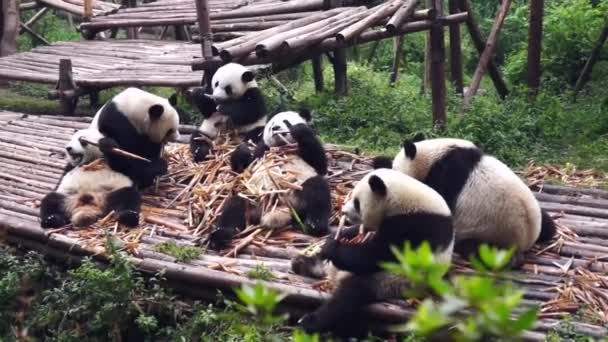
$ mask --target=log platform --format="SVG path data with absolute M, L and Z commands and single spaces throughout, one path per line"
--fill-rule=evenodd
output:
M 85 0 L 35 0 L 31 1 L 25 1 L 21 2 L 20 7 L 21 10 L 37 9 L 47 7 L 53 9 L 62 11 L 80 17 L 85 17 Z M 117 11 L 121 6 L 112 2 L 100 1 L 95 1 L 92 5 L 92 16 L 105 15 Z
M 190 62 L 201 55 L 200 46 L 184 42 L 175 42 L 151 40 L 115 40 L 113 41 L 87 41 L 59 42 L 52 45 L 35 48 L 29 51 L 0 58 L 0 79 L 55 84 L 59 81 L 59 60 L 64 59 L 71 59 L 73 80 L 76 86 L 84 88 L 103 89 L 115 86 L 137 85 L 142 86 L 156 86 L 187 87 L 200 85 L 203 72 L 192 72 Z
M 0 231 L 6 241 L 30 250 L 36 250 L 63 261 L 77 261 L 86 256 L 91 256 L 102 262 L 107 261 L 103 241 L 109 232 L 141 272 L 152 274 L 164 270 L 167 280 L 180 291 L 201 298 L 214 297 L 218 289 L 230 294 L 233 287 L 256 282 L 246 275 L 259 264 L 270 269 L 275 279 L 265 282 L 268 286 L 287 294 L 283 307 L 296 316 L 317 306 L 328 294 L 317 289 L 317 280 L 294 275 L 290 270 L 289 258 L 317 240 L 294 231 L 271 233 L 263 231 L 243 232 L 235 247 L 226 253 L 204 252 L 196 259 L 183 263 L 155 250 L 155 245 L 168 241 L 193 246 L 207 228 L 196 226 L 188 209 L 183 210 L 168 193 L 184 193 L 186 185 L 172 190 L 166 181 L 161 180 L 159 187 L 144 194 L 143 222 L 138 228 L 129 230 L 119 227 L 104 230 L 95 226 L 79 230 L 68 228 L 42 231 L 37 217 L 39 201 L 58 182 L 64 162 L 63 146 L 74 131 L 88 126 L 90 119 L 56 116 L 35 116 L 0 110 Z M 537 195 L 542 207 L 548 210 L 559 225 L 559 236 L 548 245 L 539 246 L 528 253 L 523 269 L 510 273 L 510 278 L 525 291 L 525 304 L 541 306 L 541 318 L 534 330 L 526 334 L 527 339 L 541 341 L 551 329 L 562 329 L 600 338 L 607 336 L 608 279 L 608 191 L 581 189 L 545 185 Z M 374 304 L 368 309 L 374 320 L 386 322 L 398 322 L 407 319 L 413 310 L 404 303 Z M 467 272 L 466 263 L 455 262 L 454 272 Z M 566 316 L 572 318 L 568 326 L 561 326 L 558 321 Z M 182 132 L 188 134 L 192 129 L 183 126 Z M 587 322 L 581 322 L 581 317 L 587 317 Z M 345 168 L 343 173 L 353 172 Z M 572 315 L 578 311 L 585 314 Z

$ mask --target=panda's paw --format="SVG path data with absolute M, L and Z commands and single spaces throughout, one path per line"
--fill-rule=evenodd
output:
M 210 148 L 209 146 L 205 144 L 201 144 L 193 149 L 191 152 L 192 152 L 193 161 L 196 162 L 200 162 L 204 160 L 205 160 L 210 153 Z
M 210 235 L 208 240 L 209 242 L 209 248 L 216 250 L 220 250 L 228 246 L 230 241 L 231 241 L 234 234 L 231 230 L 227 229 L 222 229 L 216 228 Z
M 68 224 L 69 223 L 67 219 L 63 216 L 58 214 L 52 214 L 41 218 L 41 227 L 44 228 L 56 228 L 64 226 Z
M 318 316 L 315 312 L 304 315 L 298 322 L 304 331 L 308 334 L 323 332 L 322 320 Z
M 113 149 L 119 147 L 117 143 L 114 139 L 106 137 L 100 139 L 98 143 L 100 151 L 105 154 L 113 153 Z
M 292 259 L 291 264 L 291 268 L 294 273 L 300 275 L 320 279 L 326 278 L 325 266 L 322 259 L 316 255 L 311 256 L 303 255 L 298 255 Z
M 132 210 L 125 210 L 120 212 L 119 211 L 117 221 L 121 224 L 130 227 L 136 227 L 139 223 L 139 212 Z
M 333 261 L 333 260 L 337 254 L 338 249 L 340 245 L 339 241 L 333 238 L 333 236 L 329 236 L 326 240 L 321 250 L 320 254 L 319 254 L 321 258 L 326 260 Z

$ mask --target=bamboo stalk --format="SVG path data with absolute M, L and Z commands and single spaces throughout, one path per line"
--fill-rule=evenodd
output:
M 132 159 L 144 161 L 150 163 L 152 162 L 148 159 L 129 152 L 123 150 L 118 148 L 112 148 L 111 152 L 117 155 L 123 156 Z M 99 147 L 99 144 L 91 141 L 84 138 L 80 138 L 81 143 L 83 142 L 94 146 Z

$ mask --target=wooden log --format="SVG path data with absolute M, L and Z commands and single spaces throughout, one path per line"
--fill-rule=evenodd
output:
M 608 199 L 608 191 L 599 189 L 589 188 L 576 188 L 565 186 L 558 185 L 544 184 L 542 187 L 542 192 L 546 193 L 562 195 L 571 196 L 577 196 L 586 195 L 606 199 Z
M 466 111 L 469 107 L 473 96 L 475 96 L 480 85 L 482 77 L 487 69 L 488 64 L 494 53 L 496 47 L 498 36 L 502 27 L 510 6 L 512 0 L 504 0 L 498 12 L 484 50 L 480 57 L 480 59 L 468 89 L 463 98 L 463 109 Z
M 537 200 L 544 202 L 552 202 L 556 203 L 565 204 L 577 205 L 592 208 L 608 209 L 608 200 L 604 199 L 600 199 L 585 197 L 576 197 L 550 194 L 546 193 L 534 193 Z
M 61 93 L 65 91 L 73 91 L 77 88 L 73 80 L 72 68 L 72 64 L 70 59 L 60 59 L 59 66 L 59 79 L 57 84 L 56 89 Z M 62 109 L 63 114 L 73 116 L 77 105 L 78 98 L 73 98 L 61 97 L 60 102 Z
M 386 25 L 385 27 L 387 31 L 394 34 L 397 28 L 403 25 L 407 20 L 414 12 L 419 3 L 419 0 L 408 0 L 403 2 L 401 7 L 397 10 Z
M 356 37 L 360 35 L 363 31 L 369 28 L 382 19 L 388 16 L 392 16 L 403 3 L 399 0 L 393 0 L 381 5 L 370 15 L 363 19 L 356 22 L 355 24 L 351 25 L 337 33 L 336 36 L 337 41 L 341 43 L 351 40 Z
M 297 37 L 301 35 L 316 31 L 320 29 L 325 30 L 329 29 L 334 24 L 338 24 L 342 22 L 341 19 L 352 20 L 357 20 L 351 17 L 358 14 L 364 13 L 365 7 L 358 7 L 338 14 L 316 22 L 290 30 L 276 34 L 263 40 L 258 42 L 255 47 L 256 53 L 259 56 L 263 57 L 268 56 L 268 52 L 276 49 L 280 46 L 287 40 L 293 37 Z
M 536 93 L 540 87 L 541 67 L 542 34 L 543 26 L 544 0 L 532 0 L 530 3 L 529 30 L 528 31 L 528 46 L 527 67 L 528 87 L 532 93 Z
M 600 34 L 600 36 L 591 53 L 589 58 L 586 63 L 578 78 L 574 89 L 575 93 L 579 92 L 588 81 L 593 67 L 598 60 L 601 54 L 602 49 L 605 43 L 608 39 L 608 22 L 604 27 Z
M 480 56 L 480 58 L 485 49 L 485 41 L 473 12 L 470 0 L 458 0 L 460 5 L 461 10 L 468 13 L 468 17 L 466 23 L 471 39 L 475 46 Z M 487 67 L 488 73 L 491 78 L 499 96 L 503 99 L 508 95 L 508 89 L 500 71 L 495 63 L 492 59 L 488 61 Z
M 393 63 L 391 68 L 391 72 L 389 80 L 390 84 L 394 85 L 399 77 L 399 67 L 402 56 L 404 37 L 405 36 L 401 35 L 393 38 Z
M 444 31 L 444 27 L 441 23 L 433 22 L 430 32 L 431 70 L 430 68 L 431 82 L 432 110 L 434 128 L 440 130 L 444 129 L 447 121 L 446 114 L 446 97 L 445 74 L 445 52 Z M 435 7 L 440 14 L 442 12 L 441 8 L 442 2 L 437 2 Z
M 343 96 L 347 95 L 348 91 L 347 65 L 346 54 L 346 49 L 342 48 L 339 48 L 334 51 L 333 65 L 334 69 L 335 89 L 335 94 L 339 96 Z
M 453 24 L 449 26 L 450 62 L 450 70 L 451 80 L 457 94 L 463 94 L 463 81 L 462 56 L 460 30 L 460 24 Z M 450 14 L 455 14 L 460 12 L 457 0 L 448 0 Z
M 45 45 L 50 45 L 50 42 L 48 41 L 43 37 L 37 33 L 32 29 L 26 25 L 20 22 L 19 24 L 20 28 L 24 30 L 25 31 L 36 40 L 41 43 Z
M 43 7 L 43 8 L 31 17 L 24 25 L 28 27 L 31 27 L 48 12 L 49 8 L 47 7 Z M 26 31 L 22 27 L 19 33 L 20 34 L 22 34 Z
M 317 93 L 321 93 L 324 89 L 323 71 L 322 62 L 322 55 L 318 55 L 316 56 L 315 56 L 311 59 L 313 74 L 315 90 Z

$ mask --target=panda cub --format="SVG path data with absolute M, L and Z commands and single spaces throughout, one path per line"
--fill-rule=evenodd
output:
M 64 174 L 53 192 L 46 195 L 41 201 L 40 212 L 41 228 L 57 228 L 71 223 L 77 227 L 85 226 L 93 223 L 113 210 L 119 223 L 132 227 L 138 225 L 141 198 L 132 180 L 128 177 L 111 169 L 103 159 L 101 151 L 96 147 L 79 139 L 83 138 L 93 143 L 97 143 L 103 137 L 99 131 L 89 128 L 75 133 L 65 148 L 68 161 Z
M 161 158 L 162 147 L 166 142 L 175 141 L 179 138 L 179 115 L 173 106 L 176 104 L 176 95 L 172 96 L 169 100 L 136 88 L 127 88 L 109 101 L 97 112 L 90 127 L 96 129 L 105 136 L 99 141 L 99 147 L 111 168 L 128 176 L 141 188 L 150 187 L 156 177 L 165 174 L 167 170 L 167 162 Z M 111 153 L 112 148 L 119 148 L 150 160 L 150 163 Z
M 389 247 L 394 246 L 401 248 L 407 241 L 415 248 L 425 241 L 429 243 L 438 261 L 450 263 L 454 239 L 451 213 L 447 204 L 437 192 L 424 184 L 402 173 L 387 169 L 380 169 L 371 172 L 357 183 L 342 210 L 351 224 L 363 224 L 365 231 L 375 231 L 374 236 L 365 242 L 354 244 L 344 243 L 329 237 L 318 256 L 310 257 L 300 255 L 291 262 L 295 273 L 305 275 L 328 276 L 338 283 L 332 297 L 313 313 L 303 317 L 301 323 L 306 332 L 331 332 L 340 336 L 360 336 L 365 334 L 368 328 L 363 310 L 367 305 L 387 299 L 401 298 L 408 282 L 403 278 L 381 270 L 380 263 L 396 260 Z M 324 265 L 323 260 L 331 261 Z M 319 272 L 322 268 L 327 272 Z
M 212 94 L 205 94 L 204 88 L 199 88 L 189 91 L 189 98 L 196 105 L 203 116 L 203 121 L 198 130 L 191 135 L 190 148 L 195 162 L 204 160 L 211 150 L 211 142 L 229 122 L 246 141 L 251 140 L 255 143 L 259 140 L 267 119 L 267 111 L 263 95 L 256 82 L 254 73 L 244 66 L 236 63 L 228 63 L 219 68 L 212 77 Z
M 466 256 L 477 251 L 479 244 L 488 243 L 504 248 L 515 246 L 518 252 L 513 265 L 521 262 L 522 254 L 536 243 L 550 240 L 556 232 L 555 224 L 549 215 L 542 210 L 531 191 L 518 176 L 504 164 L 495 158 L 485 154 L 473 143 L 466 140 L 445 138 L 424 140 L 424 137 L 417 136 L 414 141 L 404 141 L 402 149 L 391 163 L 384 157 L 376 158 L 375 167 L 389 167 L 413 177 L 425 183 L 442 195 L 452 210 L 457 243 L 456 250 Z
M 290 193 L 288 200 L 303 223 L 313 235 L 322 235 L 327 233 L 331 211 L 331 198 L 329 185 L 325 177 L 328 168 L 326 154 L 321 142 L 317 137 L 309 124 L 311 116 L 309 111 L 303 109 L 300 113 L 291 111 L 279 113 L 269 120 L 263 132 L 263 140 L 259 142 L 255 152 L 251 152 L 245 143 L 240 146 L 231 155 L 231 164 L 234 171 L 241 172 L 250 166 L 255 158 L 262 157 L 265 151 L 272 147 L 280 146 L 289 143 L 297 143 L 298 147 L 296 154 L 287 155 L 287 159 L 281 167 L 281 171 L 294 175 L 294 183 L 301 186 L 301 190 L 295 190 Z M 210 244 L 212 248 L 223 248 L 239 230 L 244 229 L 247 224 L 257 224 L 259 220 L 261 225 L 268 228 L 281 228 L 292 224 L 294 219 L 290 211 L 286 208 L 281 208 L 265 213 L 260 213 L 258 209 L 240 196 L 236 195 L 229 199 L 223 209 L 215 230 L 210 236 Z M 262 192 L 277 190 L 273 182 L 268 175 L 267 167 L 260 163 L 252 166 L 249 182 L 251 188 L 258 189 Z

